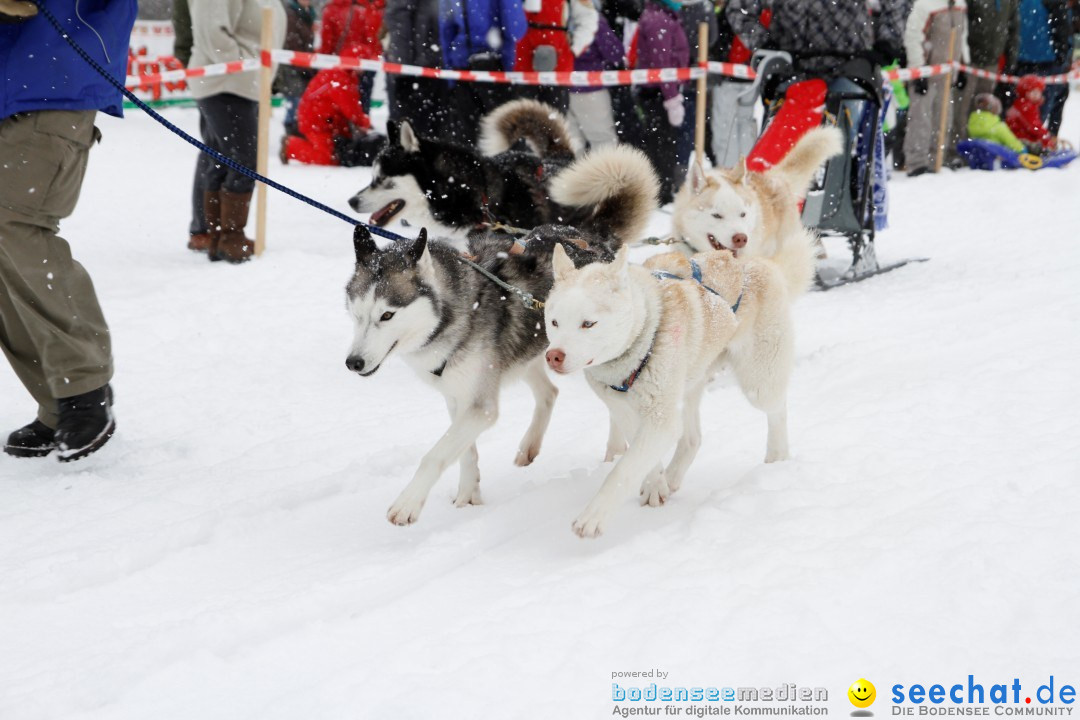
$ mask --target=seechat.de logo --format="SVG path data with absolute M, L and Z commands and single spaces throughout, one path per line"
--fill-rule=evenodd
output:
M 852 684 L 848 689 L 848 697 L 851 703 L 858 709 L 863 710 L 873 704 L 876 699 L 876 690 L 873 684 L 863 677 Z M 864 716 L 873 714 L 868 712 L 853 712 L 852 715 Z

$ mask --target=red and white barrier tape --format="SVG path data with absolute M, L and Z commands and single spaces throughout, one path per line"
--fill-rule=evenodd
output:
M 753 79 L 756 73 L 747 65 L 717 62 L 709 62 L 706 69 L 696 67 L 585 72 L 514 72 L 458 70 L 434 68 L 339 56 L 283 50 L 263 52 L 262 57 L 146 75 L 128 76 L 125 82 L 129 88 L 147 88 L 159 83 L 173 82 L 190 78 L 217 76 L 254 70 L 265 64 L 277 63 L 318 69 L 345 68 L 421 77 L 488 83 L 582 87 L 595 87 L 682 82 L 698 79 L 705 73 L 743 79 Z M 955 69 L 980 77 L 1011 83 L 1017 82 L 1020 77 L 990 72 L 956 63 L 890 70 L 882 73 L 886 80 L 909 80 L 944 75 Z M 1074 67 L 1069 73 L 1043 77 L 1047 84 L 1061 84 L 1080 80 L 1080 68 Z

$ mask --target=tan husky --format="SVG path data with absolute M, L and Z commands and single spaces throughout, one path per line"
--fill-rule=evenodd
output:
M 834 127 L 819 127 L 811 130 L 801 139 L 781 162 L 764 173 L 747 172 L 743 163 L 733 169 L 716 169 L 705 172 L 696 162 L 692 164 L 686 182 L 675 198 L 673 217 L 673 233 L 687 245 L 688 253 L 727 249 L 739 257 L 765 257 L 775 262 L 783 275 L 792 298 L 805 291 L 813 278 L 816 237 L 802 225 L 798 203 L 808 190 L 814 175 L 825 160 L 842 151 L 842 133 Z

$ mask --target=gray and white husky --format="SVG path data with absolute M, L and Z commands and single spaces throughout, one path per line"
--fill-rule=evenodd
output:
M 514 378 L 525 379 L 537 403 L 514 463 L 527 466 L 538 455 L 558 391 L 545 374 L 543 351 L 547 344 L 541 308 L 526 306 L 513 291 L 505 289 L 464 262 L 466 258 L 513 287 L 543 302 L 552 285 L 551 253 L 558 243 L 578 265 L 611 260 L 625 239 L 637 237 L 655 206 L 658 183 L 647 159 L 636 151 L 619 147 L 618 152 L 601 154 L 587 172 L 565 171 L 554 181 L 558 195 L 584 203 L 591 200 L 586 227 L 541 226 L 520 241 L 489 235 L 470 238 L 466 257 L 447 242 L 428 241 L 424 231 L 416 241 L 401 240 L 384 249 L 378 248 L 367 229 L 360 224 L 355 231 L 356 268 L 347 288 L 347 307 L 355 325 L 354 341 L 346 363 L 349 369 L 365 377 L 374 374 L 391 355 L 400 355 L 424 381 L 443 394 L 452 421 L 449 429 L 424 457 L 412 480 L 389 509 L 388 519 L 399 526 L 416 522 L 432 487 L 451 463 L 459 462 L 460 478 L 455 503 L 458 507 L 481 502 L 476 438 L 497 420 L 500 387 Z

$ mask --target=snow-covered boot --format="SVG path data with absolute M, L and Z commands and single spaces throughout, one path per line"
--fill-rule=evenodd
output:
M 220 193 L 221 203 L 221 233 L 216 246 L 210 254 L 210 260 L 225 260 L 232 263 L 239 263 L 249 260 L 254 251 L 254 242 L 245 236 L 244 231 L 248 218 L 252 193 L 234 193 L 223 189 Z
M 207 229 L 205 233 L 191 234 L 188 245 L 189 249 L 196 252 L 209 252 L 215 245 L 220 233 L 221 215 L 221 203 L 218 191 L 204 191 L 203 206 Z
M 111 437 L 115 431 L 115 422 L 111 410 L 113 402 L 111 387 L 107 385 L 101 388 L 84 394 L 58 400 L 59 419 L 55 435 L 55 440 L 61 462 L 70 462 L 86 457 L 101 448 Z
M 55 430 L 36 419 L 33 422 L 11 433 L 6 441 L 4 452 L 9 455 L 22 458 L 41 457 L 46 456 L 56 449 Z

